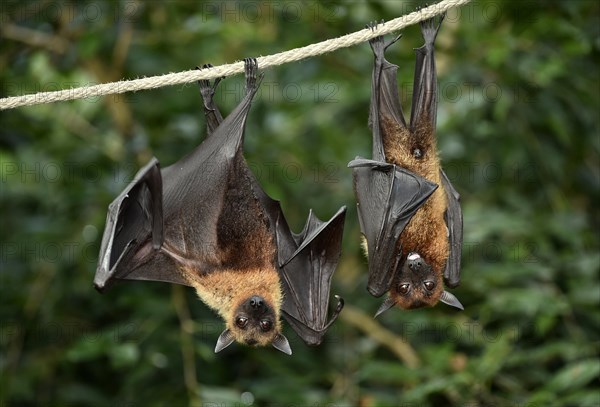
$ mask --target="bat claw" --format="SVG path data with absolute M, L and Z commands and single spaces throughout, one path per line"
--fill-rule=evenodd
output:
M 378 27 L 379 24 L 383 25 L 385 21 L 386 20 L 382 19 L 378 22 L 379 21 L 372 21 L 366 24 L 365 27 L 367 29 L 371 29 L 371 31 L 375 31 Z

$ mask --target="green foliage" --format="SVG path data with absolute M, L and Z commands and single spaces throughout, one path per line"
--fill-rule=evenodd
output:
M 223 325 L 189 290 L 151 283 L 122 284 L 99 296 L 91 287 L 108 204 L 152 155 L 168 166 L 196 146 L 205 133 L 201 103 L 195 84 L 0 112 L 1 297 L 0 316 L 0 405 L 243 405 L 484 406 L 600 406 L 599 212 L 600 10 L 597 1 L 485 1 L 450 11 L 439 36 L 437 52 L 440 87 L 438 127 L 440 153 L 449 176 L 461 194 L 464 215 L 463 282 L 454 292 L 466 307 L 462 314 L 442 305 L 413 312 L 389 311 L 373 325 L 381 332 L 365 331 L 355 313 L 343 312 L 320 348 L 307 348 L 289 331 L 293 357 L 270 350 L 233 346 L 217 356 L 211 351 Z M 416 4 L 392 0 L 367 3 L 347 2 L 7 2 L 1 7 L 0 97 L 65 88 L 189 69 L 208 62 L 218 65 L 251 56 L 266 55 L 351 33 L 372 20 L 389 19 L 411 12 Z M 365 292 L 367 264 L 362 256 L 348 160 L 370 152 L 371 135 L 367 126 L 372 55 L 367 43 L 330 54 L 267 70 L 247 127 L 245 146 L 247 161 L 268 193 L 280 200 L 293 228 L 299 230 L 310 207 L 326 219 L 342 205 L 348 205 L 343 254 L 332 289 L 370 317 L 381 303 Z M 387 58 L 400 66 L 399 83 L 409 112 L 415 49 L 421 42 L 418 26 L 411 26 Z M 241 76 L 223 81 L 216 99 L 224 112 L 230 111 L 243 93 Z M 391 342 L 378 340 L 382 331 Z

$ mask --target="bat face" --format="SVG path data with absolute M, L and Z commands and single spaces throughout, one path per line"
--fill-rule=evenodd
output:
M 410 253 L 402 268 L 398 274 L 396 280 L 390 290 L 390 295 L 398 306 L 404 309 L 412 309 L 436 305 L 441 296 L 443 291 L 443 282 L 440 274 L 435 272 L 429 264 L 417 253 Z
M 288 355 L 292 352 L 287 339 L 281 332 L 281 325 L 279 317 L 280 311 L 278 304 L 272 302 L 259 295 L 254 295 L 241 301 L 232 311 L 226 322 L 226 328 L 220 336 L 216 344 L 215 353 L 220 351 L 235 341 L 242 344 L 250 346 L 272 346 Z
M 266 302 L 265 298 L 258 296 L 252 296 L 237 307 L 234 313 L 232 321 L 227 321 L 228 327 L 232 331 L 237 342 L 244 343 L 251 346 L 263 346 L 271 343 L 278 333 L 279 318 L 272 306 Z

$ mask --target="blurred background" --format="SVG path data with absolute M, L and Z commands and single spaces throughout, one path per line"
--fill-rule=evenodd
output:
M 367 263 L 363 256 L 348 163 L 357 155 L 370 156 L 371 135 L 367 125 L 373 57 L 368 43 L 268 70 L 250 114 L 244 147 L 246 158 L 264 189 L 281 203 L 291 226 L 299 232 L 311 207 L 324 220 L 345 204 L 348 208 L 342 255 L 331 292 L 344 296 L 348 305 L 319 348 L 308 348 L 286 327 L 295 354 L 289 357 L 271 348 L 255 349 L 234 345 L 216 356 L 212 350 L 224 324 L 187 288 L 158 283 L 122 283 L 101 295 L 91 287 L 107 208 L 140 167 L 154 155 L 166 167 L 198 145 L 205 135 L 202 103 L 196 84 L 0 111 L 1 298 L 0 313 L 0 405 L 181 406 L 600 406 L 600 292 L 599 215 L 600 7 L 597 1 L 479 1 L 450 11 L 438 36 L 436 51 L 439 80 L 438 140 L 443 166 L 462 197 L 464 232 L 462 285 L 452 291 L 466 307 L 464 313 L 443 305 L 415 311 L 392 310 L 373 321 L 372 316 L 382 302 L 366 293 Z M 0 97 L 82 86 L 185 70 L 206 63 L 217 65 L 296 48 L 359 30 L 370 20 L 390 20 L 413 11 L 421 3 L 409 1 L 329 2 L 301 1 L 199 2 L 185 1 L 2 2 L 0 6 Z M 422 44 L 419 26 L 410 26 L 386 56 L 398 66 L 405 113 L 409 114 L 415 48 Z M 240 74 L 221 83 L 215 100 L 227 114 L 243 96 L 243 79 Z

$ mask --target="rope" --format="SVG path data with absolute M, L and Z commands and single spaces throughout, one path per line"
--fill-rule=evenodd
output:
M 192 70 L 143 78 L 68 89 L 58 91 L 46 92 L 9 97 L 0 99 L 0 110 L 32 105 L 77 99 L 163 87 L 234 75 L 244 71 L 244 62 L 237 62 L 200 70 Z M 444 0 L 439 3 L 427 7 L 379 25 L 373 30 L 368 28 L 336 38 L 271 55 L 257 58 L 258 65 L 262 69 L 300 60 L 334 51 L 338 49 L 352 46 L 369 40 L 375 37 L 393 32 L 443 13 L 453 7 L 465 5 L 472 0 Z

